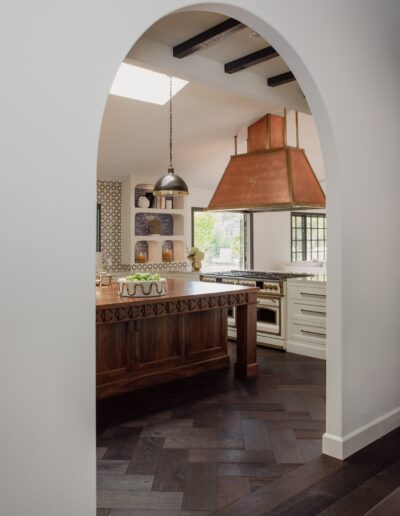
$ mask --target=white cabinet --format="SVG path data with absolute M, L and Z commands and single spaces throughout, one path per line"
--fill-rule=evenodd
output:
M 326 283 L 322 281 L 314 281 L 306 278 L 301 280 L 288 281 L 288 287 L 287 291 L 288 299 L 288 327 L 287 350 L 291 352 L 322 359 L 326 359 Z

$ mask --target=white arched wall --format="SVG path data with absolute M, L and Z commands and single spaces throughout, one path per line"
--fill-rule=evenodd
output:
M 151 24 L 172 11 L 189 7 L 189 0 L 155 0 L 148 2 L 95 0 L 60 2 L 21 0 L 4 6 L 0 23 L 0 43 L 3 74 L 0 100 L 1 154 L 0 223 L 2 268 L 0 325 L 1 403 L 0 513 L 9 515 L 82 516 L 95 515 L 95 353 L 94 341 L 95 201 L 96 155 L 103 111 L 112 78 L 129 48 Z M 339 458 L 352 452 L 399 424 L 400 380 L 399 254 L 400 246 L 398 191 L 400 186 L 398 133 L 400 117 L 398 51 L 399 46 L 399 3 L 395 0 L 339 0 L 335 2 L 280 0 L 223 0 L 198 7 L 238 17 L 276 46 L 302 85 L 317 123 L 327 172 L 329 242 L 328 415 L 324 449 Z

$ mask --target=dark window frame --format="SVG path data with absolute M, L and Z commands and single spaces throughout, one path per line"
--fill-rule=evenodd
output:
M 252 269 L 254 268 L 254 220 L 253 213 L 244 212 L 240 210 L 229 210 L 230 212 L 235 213 L 239 213 L 244 215 L 244 236 L 245 240 L 244 253 L 244 267 Z M 206 208 L 196 207 L 191 207 L 191 245 L 194 246 L 194 216 L 195 212 L 203 212 L 208 210 Z
M 96 218 L 96 252 L 101 252 L 101 203 L 97 203 Z
M 314 241 L 318 243 L 323 243 L 325 247 L 324 256 L 325 254 L 325 259 L 317 258 L 310 258 L 313 259 L 319 259 L 322 261 L 326 261 L 327 248 L 326 227 L 326 214 L 324 213 L 291 212 L 290 226 L 291 230 L 290 247 L 291 262 L 295 263 L 299 261 L 311 261 L 307 257 L 307 253 L 312 253 L 312 249 L 308 248 L 308 244 Z M 319 228 L 317 223 L 317 228 L 313 228 L 311 221 L 309 229 L 318 229 L 318 234 L 317 239 L 307 239 L 307 218 L 314 219 L 324 219 L 325 221 L 324 228 Z M 294 230 L 298 230 L 300 228 L 294 228 L 293 217 L 298 217 L 302 218 L 302 225 L 301 229 L 302 233 L 301 239 L 298 239 L 294 234 Z M 301 251 L 293 250 L 293 245 L 300 241 L 302 242 L 302 247 Z M 324 229 L 324 237 L 319 238 L 319 233 L 320 229 Z M 301 254 L 301 260 L 296 259 L 298 254 Z

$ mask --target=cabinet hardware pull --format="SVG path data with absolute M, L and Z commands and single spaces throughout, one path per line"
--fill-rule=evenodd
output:
M 304 330 L 300 330 L 302 333 L 316 336 L 325 337 L 326 337 L 326 334 L 324 333 L 315 332 L 311 331 Z
M 134 320 L 133 322 L 132 320 L 128 322 L 128 332 L 131 333 L 133 332 L 134 328 Z
M 319 297 L 326 298 L 326 294 L 320 294 L 312 293 L 300 292 L 301 295 L 303 295 L 315 297 Z
M 318 311 L 313 310 L 301 309 L 301 312 L 306 313 L 316 314 L 321 315 L 326 315 L 326 312 Z

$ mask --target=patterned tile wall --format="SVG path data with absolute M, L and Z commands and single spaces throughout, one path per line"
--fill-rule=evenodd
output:
M 103 257 L 103 266 L 105 270 L 110 268 L 107 261 L 111 258 L 111 269 L 128 271 L 137 269 L 137 264 L 121 264 L 121 234 L 122 184 L 116 181 L 102 180 L 97 180 L 97 202 L 101 204 L 101 249 Z M 173 217 L 169 214 L 158 214 L 157 216 L 161 223 L 161 235 L 174 235 Z M 147 221 L 144 214 L 139 214 L 142 216 L 135 220 L 135 231 L 137 235 L 148 235 Z M 143 252 L 148 260 L 149 252 L 148 244 L 144 241 L 141 241 L 136 244 L 136 252 Z M 165 239 L 162 244 L 162 249 L 167 249 L 174 252 L 173 241 Z M 186 261 L 179 263 L 179 269 L 187 267 Z M 165 267 L 171 267 L 171 264 L 165 264 Z M 145 192 L 138 192 L 142 194 Z
M 171 236 L 174 232 L 173 223 L 173 216 L 169 214 L 157 214 L 151 215 L 144 213 L 139 213 L 135 215 L 135 234 L 142 236 L 149 235 L 148 222 L 153 218 L 157 218 L 160 222 L 161 227 L 160 232 L 161 235 L 167 235 Z
M 121 264 L 121 215 L 122 201 L 121 196 L 122 190 L 122 186 L 121 182 L 104 180 L 97 180 L 97 202 L 101 204 L 101 249 L 103 257 L 103 265 L 106 270 L 108 267 L 108 262 L 111 258 L 111 268 L 114 269 L 120 268 Z

